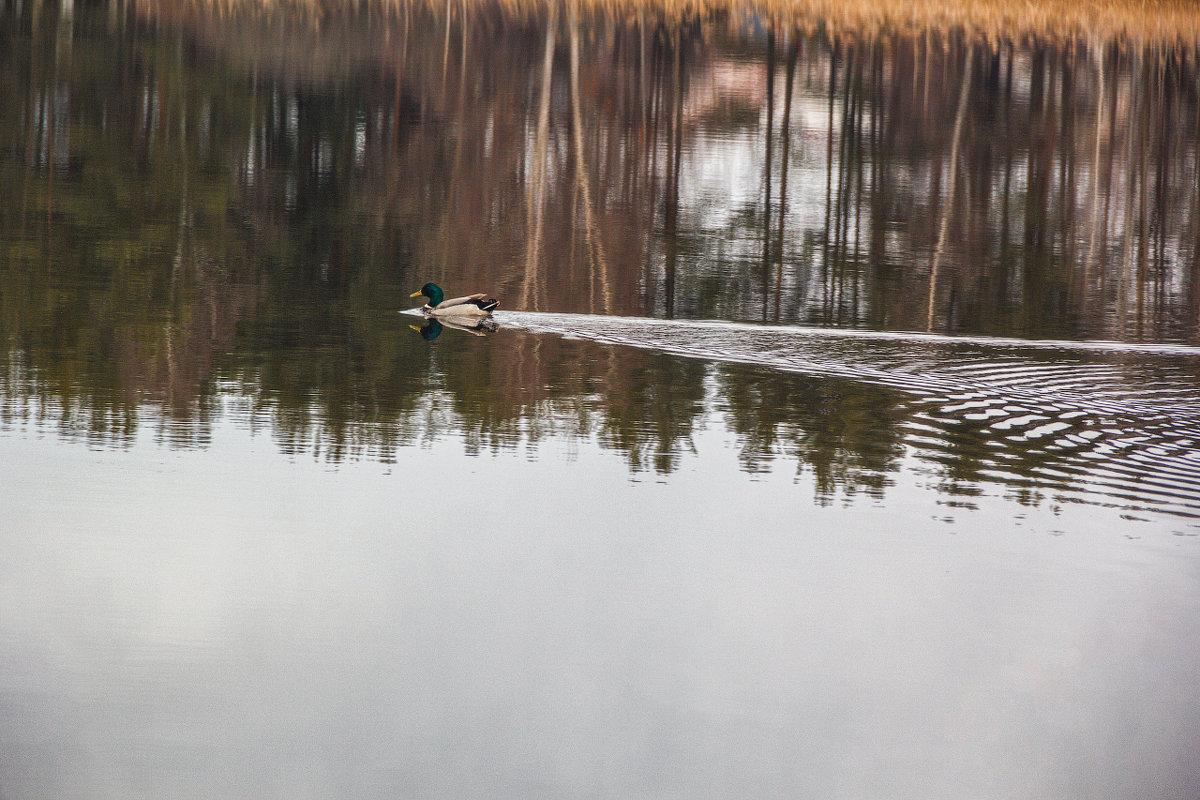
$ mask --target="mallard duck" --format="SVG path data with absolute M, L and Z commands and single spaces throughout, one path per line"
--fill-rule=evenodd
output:
M 429 302 L 421 309 L 426 315 L 437 317 L 487 317 L 499 305 L 499 301 L 482 293 L 457 298 L 445 299 L 443 290 L 434 283 L 427 283 L 419 290 L 411 294 L 410 297 L 425 296 Z

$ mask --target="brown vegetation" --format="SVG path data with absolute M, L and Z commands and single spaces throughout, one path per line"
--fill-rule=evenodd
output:
M 1027 3 L 1002 0 L 757 0 L 576 0 L 569 4 L 581 14 L 598 13 L 617 18 L 688 18 L 751 17 L 808 32 L 824 31 L 832 38 L 871 36 L 886 32 L 910 33 L 928 30 L 960 31 L 995 41 L 1029 38 L 1127 43 L 1133 45 L 1160 44 L 1194 46 L 1200 42 L 1200 3 L 1195 0 L 1036 0 Z M 498 8 L 513 16 L 541 16 L 560 4 L 559 0 L 182 0 L 182 8 L 235 14 L 287 10 L 312 19 L 354 8 L 380 14 L 404 14 L 419 6 L 439 14 L 455 17 L 469 12 Z M 150 0 L 142 6 L 168 15 L 181 9 L 180 0 Z

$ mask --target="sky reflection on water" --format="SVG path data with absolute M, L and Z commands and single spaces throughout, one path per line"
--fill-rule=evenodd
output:
M 865 497 L 814 507 L 811 479 L 738 473 L 733 450 L 714 420 L 671 480 L 631 481 L 621 459 L 592 447 L 543 446 L 534 461 L 506 449 L 464 463 L 454 437 L 400 450 L 393 465 L 286 457 L 243 426 L 222 423 L 205 451 L 187 452 L 147 446 L 99 451 L 4 437 L 4 456 L 24 463 L 24 481 L 4 484 L 5 506 L 29 492 L 40 500 L 23 521 L 44 535 L 6 532 L 2 622 L 5 785 L 18 796 L 103 797 L 155 794 L 246 796 L 684 795 L 961 797 L 1126 796 L 1180 796 L 1199 778 L 1190 752 L 1200 721 L 1194 696 L 1197 588 L 1194 539 L 1163 536 L 1151 523 L 1111 532 L 1109 509 L 1069 504 L 1052 509 L 984 496 L 972 512 L 942 504 L 931 476 L 904 469 L 887 503 Z M 488 509 L 487 522 L 474 524 L 452 510 L 464 504 Z

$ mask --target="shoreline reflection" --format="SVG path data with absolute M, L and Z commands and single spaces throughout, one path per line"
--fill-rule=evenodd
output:
M 934 429 L 926 454 L 958 474 L 1070 487 L 1087 483 L 1081 463 L 1110 446 L 1128 456 L 1114 430 L 1129 424 L 1145 435 L 1136 457 L 1165 448 L 1185 479 L 1167 497 L 1192 503 L 1194 468 L 1176 461 L 1196 416 L 1167 403 L 1142 414 L 1075 407 L 1095 387 L 1074 378 L 1090 369 L 1120 397 L 1141 382 L 1195 397 L 1197 367 L 1187 354 L 1146 365 L 1063 352 L 1070 396 L 1019 398 L 994 390 L 1007 355 L 979 353 L 982 409 L 946 412 L 909 386 L 871 341 L 848 342 L 809 373 L 836 380 L 823 389 L 775 371 L 752 333 L 704 361 L 504 330 L 484 341 L 425 328 L 420 341 L 394 319 L 416 274 L 452 285 L 492 285 L 520 310 L 677 320 L 713 319 L 876 331 L 913 330 L 964 336 L 1200 345 L 1200 107 L 1194 46 L 979 39 L 934 31 L 840 37 L 731 16 L 617 18 L 562 9 L 514 16 L 496 8 L 445 18 L 420 5 L 401 15 L 334 14 L 315 27 L 284 17 L 158 16 L 116 3 L 74 7 L 4 6 L 0 78 L 9 89 L 0 117 L 0 185 L 13 201 L 0 210 L 0 387 L 7 427 L 29 419 L 92 443 L 123 445 L 140 425 L 156 424 L 171 445 L 204 447 L 206 426 L 230 395 L 265 408 L 282 449 L 319 452 L 334 461 L 367 451 L 381 457 L 439 427 L 427 417 L 446 412 L 480 449 L 541 435 L 596 433 L 635 468 L 671 473 L 708 408 L 727 403 L 751 472 L 781 449 L 823 476 L 821 492 L 879 489 L 901 448 Z M 1133 483 L 1124 460 L 1102 488 Z M 722 360 L 763 366 L 752 381 Z M 896 358 L 918 374 L 926 367 L 902 351 Z M 757 384 L 782 408 L 759 407 Z M 830 418 L 813 409 L 846 404 Z

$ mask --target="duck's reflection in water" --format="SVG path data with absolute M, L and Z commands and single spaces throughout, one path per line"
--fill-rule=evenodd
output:
M 499 326 L 492 318 L 467 318 L 450 320 L 446 319 L 428 318 L 423 325 L 409 325 L 412 329 L 416 331 L 427 341 L 431 341 L 439 337 L 445 328 L 450 328 L 463 331 L 478 336 L 487 336 L 499 330 Z

